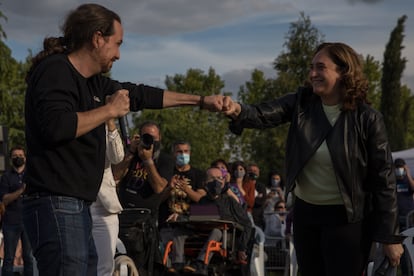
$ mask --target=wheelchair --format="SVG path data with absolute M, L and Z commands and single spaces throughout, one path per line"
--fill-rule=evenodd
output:
M 185 243 L 185 254 L 187 261 L 194 260 L 197 258 L 198 254 L 205 244 L 209 236 L 210 232 L 214 229 L 218 229 L 222 231 L 223 235 L 221 241 L 210 240 L 207 244 L 206 252 L 203 263 L 207 265 L 208 275 L 226 276 L 227 275 L 244 275 L 243 271 L 251 270 L 248 264 L 240 264 L 237 260 L 237 249 L 236 244 L 238 233 L 243 229 L 241 225 L 231 221 L 218 219 L 203 219 L 199 220 L 192 220 L 184 222 L 176 222 L 177 226 L 182 226 L 187 228 L 193 230 L 193 234 L 189 237 L 187 239 Z M 170 253 L 172 252 L 173 241 L 171 240 L 165 245 L 163 256 L 163 262 L 166 267 L 170 267 L 171 263 Z M 252 252 L 254 240 L 254 231 L 253 231 L 249 247 L 248 252 Z M 212 254 L 211 260 L 209 262 L 209 257 Z

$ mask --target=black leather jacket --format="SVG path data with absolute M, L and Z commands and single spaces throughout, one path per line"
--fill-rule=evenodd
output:
M 396 189 L 395 178 L 392 168 L 392 158 L 385 127 L 382 116 L 379 112 L 364 104 L 359 105 L 355 111 L 343 111 L 337 120 L 335 125 L 331 126 L 324 113 L 320 97 L 313 93 L 311 89 L 299 88 L 297 93 L 288 94 L 275 100 L 257 105 L 242 105 L 241 112 L 237 119 L 230 122 L 230 130 L 236 134 L 241 134 L 243 128 L 263 128 L 274 127 L 287 122 L 291 122 L 287 139 L 286 154 L 286 191 L 291 192 L 294 188 L 296 179 L 303 168 L 324 140 L 326 140 L 333 164 L 339 188 L 347 213 L 349 223 L 364 221 L 368 222 L 373 240 L 385 243 L 399 243 L 404 239 L 398 235 Z

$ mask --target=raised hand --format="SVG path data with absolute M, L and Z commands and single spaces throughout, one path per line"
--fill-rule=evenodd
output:
M 211 96 L 206 96 L 204 97 L 204 101 L 202 105 L 202 108 L 214 112 L 218 112 L 222 110 L 223 106 L 223 100 L 224 96 L 220 95 L 209 95 Z
M 124 89 L 123 89 L 116 91 L 114 94 L 107 98 L 107 104 L 111 107 L 110 111 L 112 115 L 113 113 L 113 118 L 116 118 L 121 117 L 127 114 L 130 110 L 130 106 L 129 91 Z
M 233 101 L 230 96 L 225 96 L 223 100 L 223 106 L 221 111 L 226 115 L 231 117 L 234 119 L 239 115 L 241 111 L 241 107 L 239 103 Z

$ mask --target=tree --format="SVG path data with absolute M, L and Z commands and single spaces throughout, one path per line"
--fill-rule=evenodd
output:
M 277 74 L 277 79 L 265 79 L 263 73 L 258 70 L 253 71 L 251 81 L 247 82 L 240 90 L 239 95 L 240 102 L 248 104 L 271 100 L 290 92 L 294 92 L 307 78 L 310 64 L 315 50 L 318 45 L 323 42 L 324 35 L 320 33 L 318 29 L 312 25 L 309 17 L 302 12 L 299 17 L 298 21 L 291 23 L 289 30 L 285 37 L 286 41 L 283 46 L 287 48 L 275 60 L 273 64 Z M 288 128 L 288 124 L 280 127 L 264 130 L 245 130 L 242 135 L 239 143 L 240 157 L 245 161 L 257 163 L 260 167 L 262 172 L 261 181 L 267 181 L 266 177 L 271 170 L 277 169 L 283 173 L 284 169 L 283 165 L 285 158 L 285 142 Z
M 0 40 L 2 40 L 2 38 L 7 38 L 7 36 L 1 25 L 0 26 Z M 2 18 L 7 21 L 7 17 L 0 11 L 0 19 Z
M 402 116 L 402 120 L 406 120 L 404 122 L 403 134 L 405 137 L 405 141 L 406 145 L 405 148 L 409 148 L 414 147 L 414 112 L 413 108 L 414 102 L 414 97 L 411 92 L 411 91 L 405 84 L 401 89 L 402 104 L 401 105 Z
M 398 19 L 397 25 L 391 33 L 390 38 L 385 49 L 383 61 L 383 72 L 381 81 L 382 93 L 380 109 L 383 115 L 388 134 L 392 151 L 404 149 L 406 146 L 406 136 L 404 131 L 407 127 L 408 117 L 401 117 L 404 116 L 408 116 L 408 114 L 403 112 L 402 106 L 403 100 L 401 88 L 401 79 L 407 60 L 401 57 L 401 52 L 404 47 L 402 44 L 404 36 L 404 24 L 407 17 L 404 15 Z
M 145 110 L 140 114 L 135 115 L 133 119 L 136 127 L 131 131 L 135 132 L 141 123 L 147 120 L 151 120 L 160 123 L 162 139 L 163 151 L 170 153 L 174 142 L 178 140 L 184 140 L 190 142 L 192 151 L 191 160 L 191 164 L 195 167 L 206 170 L 214 159 L 221 158 L 228 160 L 230 156 L 230 150 L 228 146 L 227 137 L 228 131 L 227 120 L 224 120 L 222 115 L 218 113 L 212 113 L 205 111 L 199 111 L 197 107 L 181 107 L 179 108 L 171 108 L 160 110 Z M 202 70 L 194 69 L 189 69 L 185 75 L 167 76 L 165 83 L 168 90 L 177 91 L 192 94 L 207 95 L 220 94 L 225 84 L 211 67 L 206 75 Z
M 367 55 L 364 61 L 363 71 L 369 83 L 368 99 L 371 103 L 372 107 L 379 110 L 381 101 L 381 77 L 382 75 L 380 61 L 375 60 L 373 56 Z
M 280 126 L 277 128 L 263 129 L 259 131 L 252 129 L 245 129 L 240 137 L 234 135 L 230 137 L 230 144 L 233 145 L 232 158 L 242 160 L 248 163 L 255 163 L 261 168 L 261 175 L 260 180 L 265 183 L 268 172 L 277 168 L 282 170 L 284 162 L 285 136 L 288 126 Z M 273 99 L 276 91 L 284 91 L 276 88 L 277 81 L 274 79 L 266 79 L 263 72 L 256 69 L 251 73 L 251 81 L 246 82 L 245 86 L 241 86 L 239 93 L 240 102 L 252 104 Z
M 298 21 L 291 23 L 289 30 L 285 37 L 286 41 L 283 46 L 287 48 L 287 52 L 283 51 L 275 60 L 273 64 L 279 78 L 284 84 L 286 91 L 292 91 L 295 89 L 307 79 L 310 64 L 313 58 L 314 52 L 318 45 L 322 43 L 324 39 L 324 35 L 320 33 L 318 29 L 312 25 L 310 18 L 301 12 Z
M 11 51 L 3 41 L 1 38 L 6 36 L 0 25 L 0 124 L 9 128 L 9 147 L 19 144 L 24 145 L 25 143 L 24 128 L 24 95 L 26 87 L 25 81 L 25 74 L 28 67 L 27 62 L 24 63 L 18 62 L 11 56 Z M 4 16 L 0 11 L 0 18 Z

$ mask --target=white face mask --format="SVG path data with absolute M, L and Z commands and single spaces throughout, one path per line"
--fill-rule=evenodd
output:
M 245 176 L 245 172 L 243 171 L 235 170 L 234 173 L 234 177 L 237 178 L 243 178 Z

